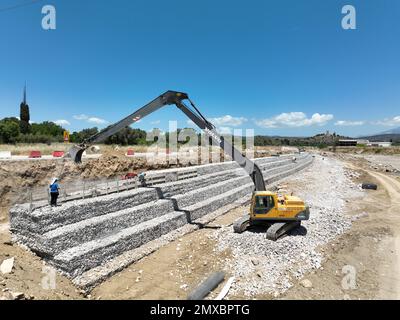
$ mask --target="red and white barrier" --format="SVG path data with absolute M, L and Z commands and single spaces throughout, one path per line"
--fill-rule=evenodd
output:
M 63 157 L 65 153 L 63 152 L 65 151 L 54 151 L 52 154 L 53 157 L 55 158 L 59 158 Z
M 11 151 L 0 151 L 0 159 L 11 159 Z
M 29 154 L 29 158 L 41 158 L 42 156 L 41 152 L 39 151 L 31 151 Z

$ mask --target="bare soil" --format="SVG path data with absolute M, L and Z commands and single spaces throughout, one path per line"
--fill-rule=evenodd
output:
M 70 280 L 58 274 L 56 276 L 55 289 L 51 289 L 51 286 L 43 286 L 44 277 L 48 276 L 44 267 L 45 266 L 40 258 L 22 248 L 15 245 L 11 245 L 10 235 L 8 231 L 7 224 L 0 224 L 0 264 L 4 260 L 14 257 L 14 267 L 12 273 L 8 274 L 4 274 L 0 273 L 0 299 L 7 298 L 7 294 L 20 292 L 24 294 L 26 299 L 49 300 L 74 299 L 83 299 L 84 297 L 76 287 L 72 284 Z
M 358 146 L 360 147 L 338 147 L 336 148 L 336 152 L 344 154 L 349 154 L 370 155 L 399 155 L 400 153 L 400 147 L 398 146 L 394 146 L 386 148 L 382 147 L 364 147 Z M 332 146 L 327 149 L 332 150 Z
M 369 164 L 361 159 L 346 159 L 348 166 L 362 174 L 357 179 L 357 183 L 370 182 L 378 184 L 378 191 L 367 191 L 365 198 L 349 203 L 347 207 L 348 214 L 359 218 L 354 222 L 350 230 L 321 249 L 326 257 L 321 268 L 305 276 L 311 283 L 311 287 L 305 287 L 303 281 L 299 282 L 277 299 L 398 299 L 400 295 L 400 280 L 398 274 L 400 266 L 400 207 L 400 178 L 377 170 L 371 170 Z M 10 245 L 10 237 L 6 221 L 0 224 L 0 261 L 15 256 L 15 267 L 12 273 L 7 275 L 0 275 L 0 299 L 6 289 L 13 292 L 23 292 L 26 296 L 42 299 L 185 299 L 190 291 L 212 272 L 220 270 L 231 254 L 228 249 L 222 253 L 216 250 L 216 242 L 208 235 L 221 225 L 229 225 L 246 211 L 248 207 L 239 207 L 218 218 L 205 228 L 184 236 L 172 242 L 115 275 L 93 290 L 90 296 L 86 297 L 65 277 L 57 275 L 56 290 L 44 290 L 41 284 L 44 275 L 42 261 L 31 253 L 15 245 Z M 5 167 L 1 166 L 0 177 L 5 179 L 0 190 L 8 189 L 36 183 L 44 183 L 54 175 L 50 170 L 58 170 L 57 164 L 42 161 L 34 164 Z M 132 170 L 141 164 L 127 162 L 117 158 L 107 157 L 99 161 L 104 164 L 97 166 L 84 163 L 80 168 L 66 168 L 70 172 L 78 175 L 86 173 L 90 177 L 104 172 L 104 166 L 114 166 L 112 170 Z M 356 289 L 345 289 L 342 283 L 345 276 L 342 269 L 346 266 L 353 266 L 356 271 Z M 13 193 L 9 190 L 3 194 L 8 200 Z M 215 297 L 221 288 L 217 288 L 209 297 Z M 261 296 L 256 299 L 271 299 L 271 296 Z M 287 184 L 291 189 L 290 180 Z M 231 298 L 243 298 L 239 296 Z
M 378 191 L 368 191 L 366 197 L 357 203 L 349 203 L 348 209 L 350 214 L 365 213 L 365 216 L 354 222 L 350 231 L 344 234 L 335 241 L 325 248 L 326 258 L 322 268 L 310 274 L 307 278 L 312 284 L 311 288 L 304 287 L 300 281 L 280 299 L 399 299 L 400 295 L 399 285 L 400 281 L 398 274 L 400 250 L 398 245 L 400 230 L 399 201 L 399 194 L 392 191 L 390 184 L 396 185 L 400 189 L 400 184 L 392 177 L 371 172 L 360 171 L 361 175 L 358 182 L 367 182 L 377 183 L 379 187 Z M 346 275 L 346 266 L 353 266 L 356 271 L 356 286 L 352 290 L 342 284 Z

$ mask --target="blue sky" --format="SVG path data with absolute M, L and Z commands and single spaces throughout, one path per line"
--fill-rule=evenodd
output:
M 32 121 L 63 120 L 71 131 L 97 125 L 101 127 L 121 119 L 168 89 L 187 92 L 206 116 L 212 119 L 222 131 L 238 128 L 253 128 L 257 134 L 305 136 L 329 130 L 352 136 L 379 132 L 400 126 L 400 41 L 400 2 L 396 0 L 337 0 L 225 1 L 150 0 L 144 1 L 46 0 L 12 10 L 1 10 L 30 0 L 0 0 L 0 117 L 18 116 L 24 82 L 28 82 L 28 98 Z M 179 127 L 189 126 L 185 117 L 171 106 L 143 120 L 137 126 L 147 130 L 156 127 L 167 130 L 169 120 L 177 120 Z M 57 11 L 57 30 L 44 31 L 41 26 L 41 7 L 47 4 L 53 4 Z M 343 30 L 341 26 L 342 6 L 352 4 L 357 9 L 357 30 Z

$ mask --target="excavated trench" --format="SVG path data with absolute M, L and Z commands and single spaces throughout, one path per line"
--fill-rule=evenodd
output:
M 82 276 L 110 263 L 130 250 L 136 249 L 152 241 L 189 224 L 195 223 L 203 217 L 213 212 L 223 213 L 224 206 L 232 205 L 237 200 L 250 195 L 254 188 L 252 181 L 245 171 L 234 162 L 204 165 L 190 168 L 198 172 L 196 176 L 185 180 L 156 184 L 150 186 L 92 198 L 76 200 L 64 203 L 59 207 L 40 206 L 32 210 L 29 204 L 16 205 L 10 211 L 10 223 L 14 241 L 25 245 L 59 270 L 71 278 L 80 280 L 74 282 L 83 287 L 93 285 L 113 272 L 106 272 L 101 276 L 93 276 L 93 271 L 90 280 L 81 281 Z M 297 172 L 311 164 L 313 160 L 311 155 L 305 153 L 297 156 L 295 162 L 292 155 L 277 157 L 260 158 L 256 160 L 263 173 L 267 185 Z M 159 171 L 158 175 L 178 174 L 185 168 Z

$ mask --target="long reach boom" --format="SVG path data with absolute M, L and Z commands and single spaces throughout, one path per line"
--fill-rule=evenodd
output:
M 167 91 L 152 101 L 125 118 L 87 139 L 80 144 L 72 147 L 69 151 L 69 155 L 73 158 L 76 163 L 80 163 L 83 152 L 93 144 L 101 142 L 110 136 L 116 133 L 126 127 L 142 119 L 146 116 L 167 105 L 171 105 L 175 104 L 180 110 L 212 139 L 214 143 L 218 144 L 224 151 L 228 155 L 242 167 L 250 176 L 255 186 L 255 191 L 265 191 L 265 184 L 261 170 L 256 164 L 245 156 L 231 144 L 227 141 L 217 131 L 214 125 L 205 118 L 190 99 L 186 93 L 171 91 Z M 193 108 L 188 107 L 183 100 L 187 100 Z

